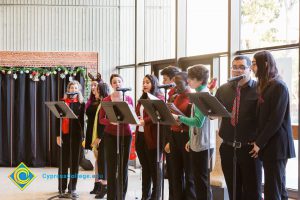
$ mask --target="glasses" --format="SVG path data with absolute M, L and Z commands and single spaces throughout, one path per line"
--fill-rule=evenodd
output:
M 242 65 L 238 66 L 235 65 L 230 68 L 233 70 L 242 70 L 242 71 L 247 69 L 250 67 Z

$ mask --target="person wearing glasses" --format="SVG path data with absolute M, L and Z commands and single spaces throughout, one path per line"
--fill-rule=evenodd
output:
M 256 109 L 258 97 L 256 90 L 257 83 L 250 78 L 251 70 L 251 60 L 246 56 L 238 56 L 233 59 L 232 63 L 231 72 L 233 77 L 244 75 L 246 76 L 237 82 L 229 82 L 222 85 L 216 92 L 216 97 L 226 108 L 234 116 L 231 118 L 222 118 L 219 130 L 219 134 L 223 141 L 220 147 L 221 164 L 228 190 L 230 199 L 233 199 L 233 163 L 234 145 L 236 145 L 236 153 L 237 157 L 236 166 L 236 199 L 251 200 L 261 200 L 261 188 L 262 166 L 260 160 L 252 157 L 249 153 L 251 151 L 252 147 L 251 143 L 254 142 L 257 135 L 256 130 Z M 234 132 L 236 128 L 236 143 L 234 143 Z
M 258 80 L 257 88 L 259 97 L 257 111 L 257 120 L 258 118 L 257 130 L 258 134 L 251 152 L 252 157 L 261 159 L 264 167 L 264 200 L 287 200 L 288 196 L 286 188 L 286 166 L 288 159 L 296 156 L 292 134 L 292 129 L 291 124 L 290 113 L 289 94 L 287 86 L 279 75 L 275 60 L 271 53 L 267 51 L 260 51 L 254 55 L 252 63 L 252 68 Z

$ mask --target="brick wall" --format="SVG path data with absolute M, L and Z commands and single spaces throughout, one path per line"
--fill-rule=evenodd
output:
M 12 67 L 16 66 L 37 67 L 53 67 L 61 65 L 64 66 L 83 66 L 87 67 L 87 71 L 94 73 L 98 72 L 98 52 L 31 52 L 23 51 L 25 52 L 19 51 L 0 51 L 0 66 L 5 66 Z

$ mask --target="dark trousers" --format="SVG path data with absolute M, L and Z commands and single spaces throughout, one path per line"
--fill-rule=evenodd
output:
M 253 146 L 249 145 L 250 146 L 243 146 L 236 150 L 237 159 L 236 170 L 236 200 L 258 200 L 262 199 L 261 196 L 262 169 L 261 160 L 252 158 L 249 154 Z M 230 199 L 233 199 L 233 152 L 234 148 L 226 144 L 222 143 L 220 147 L 221 164 L 228 190 Z
M 117 198 L 117 194 L 118 190 L 117 189 L 121 190 L 121 185 L 121 184 L 123 185 L 122 192 L 122 199 L 125 199 L 128 183 L 128 164 L 130 149 L 130 147 L 132 136 L 120 136 L 120 142 L 119 146 L 120 152 L 120 165 L 116 164 L 118 163 L 117 148 L 117 136 L 112 135 L 108 133 L 105 133 L 104 137 L 105 153 L 107 160 L 107 199 L 110 200 L 116 200 Z M 117 186 L 117 165 L 118 167 L 118 171 L 122 173 L 122 177 L 120 176 L 120 181 L 121 177 L 123 179 L 122 184 L 121 181 L 119 186 Z
M 173 175 L 172 174 L 172 170 L 169 169 L 172 168 L 171 162 L 171 158 L 169 154 L 165 153 L 166 159 L 166 165 L 164 167 L 166 168 L 165 171 L 167 174 L 169 189 L 169 200 L 173 200 L 174 198 L 172 191 L 173 191 L 173 183 L 174 181 L 172 179 Z
M 160 185 L 161 184 L 157 185 L 157 178 L 161 179 L 159 178 L 161 177 L 157 177 L 157 149 L 148 149 L 146 142 L 145 143 L 144 133 L 137 132 L 136 144 L 136 151 L 140 162 L 142 167 L 142 196 L 146 199 L 150 198 L 151 196 L 151 199 L 155 200 L 157 196 L 160 192 Z M 150 192 L 151 188 L 151 181 L 153 186 L 152 188 L 152 192 Z
M 172 179 L 172 192 L 173 200 L 195 200 L 196 198 L 194 179 L 192 171 L 191 154 L 186 151 L 185 148 L 186 143 L 189 141 L 189 137 L 188 132 L 179 133 L 175 132 L 172 132 L 170 143 L 170 149 L 171 151 L 169 155 L 170 156 L 171 164 L 169 171 L 172 176 L 171 181 Z
M 264 189 L 264 200 L 287 200 L 288 196 L 286 188 L 286 174 L 285 167 L 286 169 L 287 160 L 285 159 L 281 159 L 283 160 L 269 161 L 263 161 L 264 173 L 265 180 Z
M 194 179 L 196 194 L 196 199 L 199 200 L 207 200 L 208 196 L 208 192 L 210 192 L 210 196 L 212 200 L 212 194 L 210 186 L 210 183 L 208 183 L 208 175 L 210 172 L 208 168 L 208 150 L 201 151 L 199 152 L 195 152 L 190 149 L 190 151 L 192 162 L 192 167 L 193 171 Z M 214 149 L 210 149 L 210 158 L 212 154 Z
M 103 138 L 99 144 L 98 149 L 97 166 L 98 164 L 98 178 L 102 180 L 106 180 L 107 176 L 107 168 L 105 152 L 104 141 L 104 140 Z
M 79 164 L 80 151 L 81 141 L 80 135 L 79 137 L 70 137 L 70 134 L 63 134 L 62 137 L 62 169 L 60 166 L 60 160 L 59 162 L 59 168 L 58 172 L 59 176 L 59 180 L 58 189 L 66 190 L 67 189 L 68 173 L 68 168 L 70 168 L 70 176 L 69 174 L 70 179 L 68 187 L 68 190 L 76 190 L 77 180 L 78 176 Z M 62 184 L 60 188 L 60 178 L 63 180 L 61 180 Z M 60 155 L 59 158 L 60 159 Z
M 164 179 L 167 174 L 169 189 L 169 200 L 173 200 L 174 199 L 172 191 L 173 191 L 173 184 L 171 170 L 168 170 L 172 167 L 171 164 L 171 159 L 169 154 L 168 153 L 164 153 L 163 155 L 163 166 L 164 172 L 163 170 L 164 175 L 162 183 L 164 186 Z M 166 144 L 171 142 L 172 138 L 170 137 L 171 135 L 171 127 L 166 125 L 163 125 L 161 131 L 160 136 L 161 146 L 164 152 L 164 149 Z M 166 162 L 165 164 L 164 159 L 164 157 Z

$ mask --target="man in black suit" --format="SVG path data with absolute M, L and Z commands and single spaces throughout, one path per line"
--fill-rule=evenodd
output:
M 237 145 L 236 152 L 237 159 L 236 162 L 236 200 L 261 200 L 261 180 L 262 168 L 260 160 L 250 157 L 249 152 L 252 148 L 251 143 L 256 139 L 256 109 L 257 101 L 256 82 L 250 78 L 251 68 L 250 70 L 251 60 L 245 56 L 238 56 L 233 59 L 231 70 L 233 77 L 244 75 L 246 77 L 237 82 L 230 82 L 226 83 L 219 88 L 216 93 L 217 98 L 226 108 L 230 112 L 236 117 L 234 118 L 222 118 L 219 134 L 223 141 L 220 147 L 221 164 L 228 190 L 230 199 L 233 199 L 233 165 L 234 145 Z M 236 139 L 237 143 L 234 143 L 234 132 L 236 128 Z
M 295 152 L 293 140 L 290 116 L 289 93 L 286 85 L 279 76 L 275 61 L 270 52 L 262 51 L 255 54 L 252 63 L 252 67 L 258 80 L 258 91 L 259 97 L 257 111 L 257 117 L 258 123 L 257 130 L 258 134 L 255 141 L 252 151 L 250 152 L 254 158 L 259 157 L 263 162 L 265 180 L 264 189 L 264 200 L 287 200 L 288 197 L 285 185 L 286 182 L 285 171 L 288 158 L 295 157 Z

